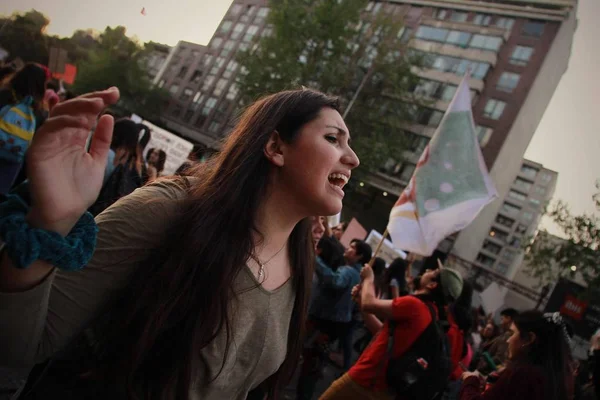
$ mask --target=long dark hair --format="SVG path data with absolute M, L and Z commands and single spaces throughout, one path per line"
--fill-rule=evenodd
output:
M 158 159 L 156 163 L 152 163 L 155 168 L 156 168 L 158 176 L 164 169 L 164 167 L 166 162 L 167 154 L 162 149 L 156 148 L 151 148 L 148 152 L 146 157 L 146 161 L 150 164 L 149 159 L 151 154 L 156 151 L 158 154 Z
M 391 300 L 391 291 L 390 286 L 392 279 L 396 279 L 399 285 L 399 292 L 400 296 L 404 295 L 408 293 L 407 287 L 406 276 L 406 269 L 408 265 L 404 259 L 400 258 L 395 258 L 389 266 L 385 273 L 384 282 L 385 287 L 384 289 L 388 291 L 388 295 Z
M 547 386 L 546 390 L 547 400 L 560 400 L 569 399 L 571 394 L 573 376 L 571 368 L 572 357 L 570 347 L 566 335 L 566 330 L 559 324 L 547 320 L 541 312 L 533 310 L 520 313 L 516 316 L 514 322 L 520 333 L 520 337 L 525 340 L 529 338 L 531 333 L 535 334 L 535 340 L 523 349 L 527 349 L 516 363 L 525 362 L 535 365 L 541 368 L 546 379 Z
M 46 70 L 40 65 L 33 63 L 28 63 L 13 75 L 8 84 L 8 89 L 12 91 L 13 99 L 15 103 L 22 101 L 25 97 L 30 96 L 34 99 L 34 106 L 39 108 L 44 97 L 46 86 Z
M 334 270 L 335 270 L 344 264 L 344 250 L 337 240 L 327 236 L 323 236 L 319 241 L 317 248 L 319 251 L 319 256 L 327 266 Z
M 141 174 L 141 165 L 142 161 L 140 149 L 138 145 L 138 140 L 140 128 L 136 123 L 129 119 L 125 118 L 116 121 L 113 130 L 113 137 L 111 143 L 111 149 L 117 153 L 118 161 L 121 164 L 125 164 L 130 168 L 135 168 Z
M 236 297 L 233 284 L 257 245 L 254 235 L 260 232 L 255 224 L 255 216 L 267 192 L 272 163 L 264 156 L 264 148 L 275 130 L 285 142 L 293 143 L 303 125 L 318 117 L 323 108 L 338 109 L 338 101 L 312 89 L 281 92 L 261 99 L 249 107 L 224 143 L 220 153 L 193 172 L 196 178 L 187 198 L 179 203 L 180 212 L 166 232 L 166 239 L 146 261 L 127 289 L 126 297 L 116 323 L 112 327 L 114 344 L 103 372 L 120 387 L 126 387 L 128 397 L 146 399 L 187 398 L 199 352 L 220 334 L 225 334 L 227 343 L 221 370 L 224 365 L 231 340 L 230 304 Z M 273 399 L 293 375 L 302 347 L 309 292 L 312 283 L 314 257 L 313 242 L 310 236 L 310 220 L 306 217 L 296 225 L 289 238 L 288 251 L 295 299 L 287 339 L 287 354 L 282 366 L 264 385 Z

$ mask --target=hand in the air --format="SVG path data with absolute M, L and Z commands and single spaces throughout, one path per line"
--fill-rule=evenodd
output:
M 365 265 L 362 269 L 360 274 L 362 281 L 373 281 L 374 279 L 374 274 L 371 266 L 368 265 L 370 264 L 365 264 Z
M 55 231 L 66 236 L 80 217 L 96 199 L 101 188 L 109 149 L 111 141 L 114 121 L 111 116 L 105 115 L 98 119 L 99 114 L 109 105 L 116 103 L 119 98 L 118 88 L 111 88 L 104 91 L 91 93 L 60 103 L 53 108 L 48 119 L 35 134 L 27 153 L 28 176 L 32 198 L 32 207 L 28 216 L 29 223 L 40 228 Z M 96 126 L 89 150 L 86 152 L 86 142 L 90 132 Z

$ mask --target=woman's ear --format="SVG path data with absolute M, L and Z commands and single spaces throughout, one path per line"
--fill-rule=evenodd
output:
M 277 131 L 273 131 L 264 149 L 264 153 L 267 159 L 276 166 L 281 167 L 284 165 L 284 158 L 283 151 L 282 147 L 283 143 L 279 134 Z
M 524 344 L 528 346 L 534 343 L 537 338 L 535 333 L 531 332 L 529 332 L 527 338 L 526 342 Z

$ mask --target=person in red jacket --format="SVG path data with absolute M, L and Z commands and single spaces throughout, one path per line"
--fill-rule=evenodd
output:
M 571 367 L 572 357 L 569 343 L 570 339 L 566 325 L 559 313 L 551 313 L 543 314 L 532 309 L 518 315 L 510 328 L 512 333 L 508 341 L 509 362 L 506 368 L 500 373 L 496 382 L 483 389 L 484 379 L 478 372 L 465 372 L 462 377 L 463 383 L 459 398 L 461 400 L 503 400 L 507 399 L 540 400 L 571 400 L 573 396 L 573 372 Z

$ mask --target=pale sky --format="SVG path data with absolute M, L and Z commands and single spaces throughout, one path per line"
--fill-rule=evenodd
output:
M 600 37 L 600 0 L 579 0 L 578 16 L 579 22 L 573 45 L 569 67 L 562 79 L 534 136 L 525 156 L 559 173 L 555 199 L 565 200 L 576 213 L 595 212 L 591 197 L 595 191 L 594 182 L 600 175 L 600 125 L 595 119 L 600 113 L 600 80 L 597 72 L 600 65 L 600 49 L 597 42 Z M 70 36 L 74 30 L 91 28 L 102 31 L 107 26 L 126 25 L 128 35 L 134 35 L 144 42 L 150 40 L 174 46 L 178 40 L 207 44 L 231 2 L 230 0 L 105 0 L 101 2 L 86 0 L 2 0 L 0 4 L 0 14 L 10 14 L 34 8 L 46 14 L 52 20 L 47 33 Z M 142 8 L 146 8 L 146 17 L 141 14 Z

